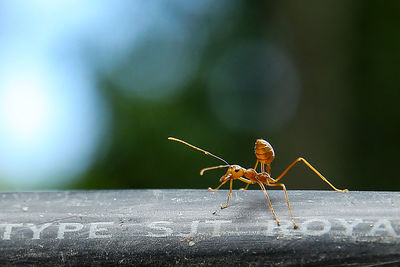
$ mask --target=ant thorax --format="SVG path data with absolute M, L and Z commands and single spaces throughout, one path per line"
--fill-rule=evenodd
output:
M 260 174 L 259 172 L 257 179 L 262 182 L 266 184 L 269 184 L 272 178 L 271 177 L 267 172 L 261 172 Z
M 258 174 L 254 169 L 251 168 L 246 170 L 245 169 L 244 176 L 247 178 L 253 181 L 257 179 L 255 178 L 259 175 Z

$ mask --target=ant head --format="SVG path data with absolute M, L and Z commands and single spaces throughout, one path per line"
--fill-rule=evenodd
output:
M 246 170 L 240 166 L 238 165 L 230 165 L 228 168 L 227 173 L 226 171 L 225 175 L 220 178 L 220 182 L 223 182 L 229 179 L 237 179 L 243 176 L 244 175 Z

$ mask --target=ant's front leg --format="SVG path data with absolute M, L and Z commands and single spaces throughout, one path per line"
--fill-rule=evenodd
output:
M 218 190 L 221 186 L 225 184 L 228 180 L 226 180 L 222 182 L 219 186 L 214 189 L 213 190 L 210 186 L 208 189 L 208 191 L 214 192 Z
M 229 202 L 230 198 L 232 195 L 232 191 L 233 179 L 230 179 L 230 190 L 228 196 L 226 205 L 222 205 L 221 208 L 222 209 L 224 209 L 228 207 Z

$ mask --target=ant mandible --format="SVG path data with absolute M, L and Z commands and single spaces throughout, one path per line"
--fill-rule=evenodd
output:
M 232 190 L 233 180 L 239 180 L 247 184 L 245 188 L 241 188 L 242 190 L 246 190 L 250 184 L 258 184 L 262 190 L 266 198 L 269 207 L 278 225 L 281 225 L 273 208 L 269 197 L 266 191 L 264 184 L 271 187 L 279 186 L 283 189 L 291 219 L 295 229 L 298 228 L 293 216 L 285 185 L 282 183 L 277 183 L 296 163 L 301 161 L 304 163 L 324 181 L 332 188 L 336 191 L 343 192 L 347 192 L 347 189 L 340 190 L 335 187 L 323 176 L 303 158 L 299 157 L 291 164 L 275 179 L 271 177 L 271 169 L 270 165 L 275 156 L 272 146 L 266 141 L 262 139 L 257 140 L 254 148 L 257 159 L 254 169 L 252 168 L 246 169 L 238 165 L 231 165 L 223 159 L 209 152 L 188 143 L 182 140 L 173 137 L 169 137 L 168 140 L 179 142 L 224 162 L 227 165 L 222 165 L 205 168 L 200 171 L 200 175 L 203 175 L 205 171 L 222 168 L 228 168 L 227 172 L 220 179 L 221 184 L 214 189 L 208 188 L 209 191 L 216 191 L 223 185 L 229 181 L 230 185 L 229 192 L 226 204 L 221 206 L 221 209 L 227 208 L 232 194 Z M 257 172 L 256 169 L 259 162 L 261 163 L 261 172 Z

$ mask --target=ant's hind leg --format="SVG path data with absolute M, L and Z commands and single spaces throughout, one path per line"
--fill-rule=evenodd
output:
M 284 184 L 280 183 L 275 183 L 277 184 L 270 184 L 267 186 L 272 186 L 270 187 L 277 186 L 281 186 L 284 192 L 286 200 L 288 207 L 289 212 L 291 217 L 291 220 L 293 224 L 295 229 L 299 228 L 298 227 L 294 220 L 294 216 L 293 216 L 288 197 L 286 188 Z
M 279 181 L 296 163 L 301 161 L 305 164 L 315 173 L 324 181 L 333 189 L 336 191 L 341 192 L 348 192 L 348 189 L 342 189 L 344 190 L 338 189 L 332 184 L 320 173 L 303 158 L 300 157 L 298 158 L 283 171 L 281 175 L 278 176 L 275 180 L 275 182 Z
M 268 204 L 269 207 L 272 213 L 273 214 L 278 226 L 280 225 L 280 223 L 275 212 L 273 208 L 269 197 L 264 186 L 261 182 L 257 182 L 261 188 L 267 200 Z
M 230 189 L 227 200 L 226 205 L 222 205 L 221 208 L 222 209 L 224 209 L 228 207 L 229 202 L 230 198 L 232 195 L 232 189 L 233 179 L 230 179 Z

